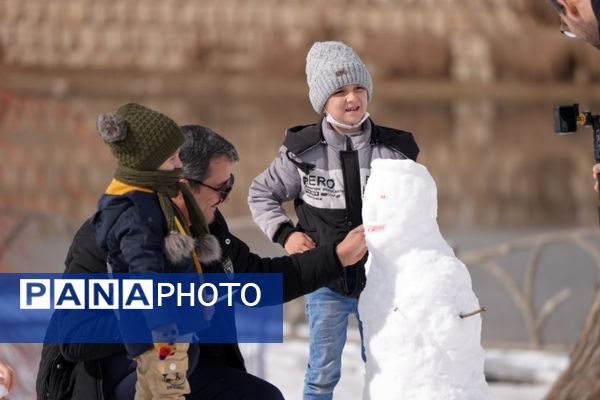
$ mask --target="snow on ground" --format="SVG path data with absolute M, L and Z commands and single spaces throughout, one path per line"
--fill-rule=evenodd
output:
M 529 383 L 538 382 L 544 384 L 550 384 L 556 380 L 562 372 L 568 366 L 569 360 L 567 353 L 554 353 L 537 351 L 517 350 L 496 350 L 492 349 L 486 351 L 485 366 L 485 373 L 488 381 L 524 382 Z
M 568 364 L 567 354 L 555 354 L 544 352 L 513 350 L 500 350 L 488 349 L 486 353 L 486 375 L 493 376 L 494 381 L 489 383 L 493 400 L 541 400 L 549 390 L 553 381 Z M 301 400 L 303 380 L 308 353 L 308 342 L 303 338 L 298 339 L 286 339 L 283 344 L 268 344 L 263 347 L 264 377 L 279 388 L 287 400 Z M 353 340 L 346 344 L 342 361 L 342 377 L 334 393 L 334 399 L 361 399 L 364 380 L 364 371 L 358 343 Z M 247 359 L 249 372 L 256 372 L 259 363 L 252 353 L 258 350 L 257 345 L 242 345 L 242 351 Z

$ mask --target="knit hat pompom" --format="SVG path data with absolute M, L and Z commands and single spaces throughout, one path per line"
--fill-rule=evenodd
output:
M 102 139 L 106 143 L 113 143 L 124 139 L 127 134 L 127 124 L 117 113 L 101 113 L 97 120 L 97 130 Z
M 198 254 L 199 260 L 203 263 L 210 263 L 221 259 L 221 248 L 218 239 L 214 236 L 210 234 L 206 234 L 196 239 L 196 247 Z
M 175 231 L 171 231 L 165 238 L 165 252 L 170 262 L 177 264 L 189 257 L 195 247 L 196 248 L 200 263 L 210 263 L 221 259 L 222 251 L 218 239 L 214 236 L 210 234 L 206 234 L 201 236 L 195 240 L 190 236 L 185 235 Z
M 194 239 L 189 236 L 180 234 L 180 233 L 172 230 L 165 238 L 165 252 L 170 262 L 177 264 L 184 260 L 184 259 L 189 258 L 194 248 Z

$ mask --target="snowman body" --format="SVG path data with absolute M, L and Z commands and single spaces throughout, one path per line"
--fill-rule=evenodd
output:
M 484 353 L 480 343 L 481 333 L 481 318 L 479 314 L 464 318 L 460 316 L 480 309 L 479 302 L 472 289 L 470 276 L 465 266 L 455 255 L 440 233 L 437 223 L 437 193 L 434 180 L 425 167 L 410 160 L 374 160 L 364 197 L 363 216 L 369 253 L 366 265 L 367 283 L 359 301 L 359 312 L 361 317 L 367 358 L 364 399 L 408 399 L 483 400 L 491 398 L 484 374 Z

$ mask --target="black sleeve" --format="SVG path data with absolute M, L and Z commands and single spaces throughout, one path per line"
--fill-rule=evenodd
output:
M 95 235 L 95 229 L 90 220 L 85 222 L 76 233 L 67 255 L 65 262 L 65 273 L 106 273 L 106 252 L 97 245 Z M 124 345 L 120 343 L 112 344 L 68 343 L 61 343 L 59 347 L 64 358 L 69 361 L 85 361 L 104 358 L 125 350 Z M 53 316 L 51 323 L 57 323 L 57 319 Z
M 106 265 L 107 253 L 96 244 L 96 232 L 94 227 L 89 218 L 79 229 L 75 235 L 72 243 L 69 248 L 65 263 L 65 273 L 106 273 L 107 269 Z
M 320 246 L 304 253 L 272 258 L 263 258 L 251 252 L 249 248 L 245 243 L 230 232 L 223 217 L 217 212 L 215 221 L 211 226 L 211 231 L 219 240 L 224 251 L 224 256 L 230 258 L 236 273 L 283 273 L 283 287 L 284 301 L 286 302 L 322 287 L 341 277 L 343 273 L 343 268 L 338 259 L 334 244 Z
M 289 235 L 298 230 L 290 223 L 284 223 L 278 228 L 274 236 L 274 242 L 278 243 L 283 247 Z
M 60 343 L 60 349 L 61 353 L 66 360 L 71 362 L 88 361 L 100 359 L 114 355 L 125 351 L 124 345 L 120 343 L 111 344 L 71 343 Z

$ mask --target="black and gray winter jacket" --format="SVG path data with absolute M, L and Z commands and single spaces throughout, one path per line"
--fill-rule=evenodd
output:
M 376 125 L 369 118 L 364 124 L 361 133 L 354 135 L 337 134 L 323 118 L 318 124 L 294 127 L 287 130 L 285 139 L 277 157 L 265 171 L 255 178 L 250 187 L 248 203 L 254 220 L 267 236 L 283 246 L 289 234 L 295 231 L 305 232 L 319 245 L 340 242 L 350 230 L 362 223 L 362 197 L 369 174 L 371 161 L 375 159 L 411 159 L 416 161 L 419 149 L 411 133 Z M 366 282 L 364 267 L 365 258 L 352 267 L 346 268 L 330 288 L 348 297 L 358 297 Z M 282 203 L 293 199 L 298 221 L 296 227 L 282 208 Z

